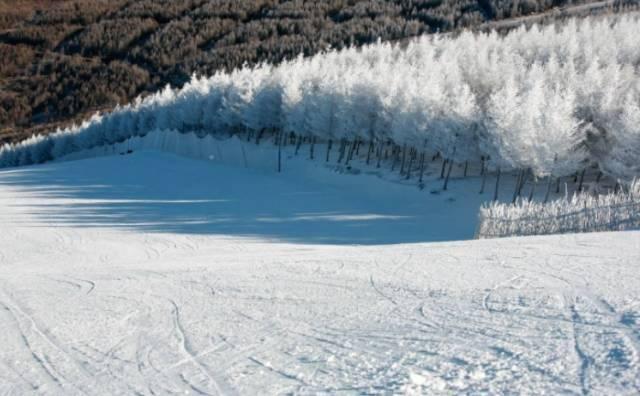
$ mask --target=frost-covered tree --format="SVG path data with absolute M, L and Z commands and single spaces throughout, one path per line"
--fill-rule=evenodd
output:
M 522 164 L 518 149 L 519 137 L 518 132 L 522 126 L 523 110 L 524 101 L 514 77 L 510 77 L 501 88 L 497 90 L 490 96 L 486 110 L 484 121 L 484 134 L 480 136 L 480 146 L 482 151 L 487 154 L 489 159 L 488 163 L 495 168 L 503 170 L 507 169 L 520 168 Z
M 309 108 L 309 101 L 304 92 L 309 92 L 311 87 L 311 83 L 306 73 L 302 59 L 298 58 L 296 62 L 291 62 L 288 71 L 287 78 L 283 81 L 282 94 L 282 119 L 283 131 L 286 133 L 293 133 L 308 137 L 311 133 L 307 120 Z
M 309 127 L 313 134 L 320 136 L 324 136 L 328 139 L 334 139 L 337 122 L 337 108 L 339 105 L 339 98 L 337 94 L 337 84 L 340 84 L 339 79 L 335 75 L 328 73 L 317 79 L 312 82 L 312 91 L 309 92 L 307 104 L 310 110 L 307 117 Z
M 253 98 L 245 107 L 242 116 L 242 123 L 248 128 L 253 131 L 258 131 L 264 128 L 278 130 L 282 128 L 282 107 L 283 93 L 282 78 L 286 78 L 280 73 L 281 69 L 273 70 L 268 66 L 262 66 L 257 71 L 260 75 L 254 91 L 255 91 Z
M 546 87 L 543 97 L 542 110 L 534 126 L 530 131 L 530 152 L 531 158 L 528 165 L 537 177 L 564 176 L 575 172 L 585 165 L 585 153 L 581 146 L 584 136 L 580 127 L 580 123 L 575 116 L 575 95 L 570 91 L 556 87 Z
M 628 182 L 640 176 L 640 96 L 635 92 L 629 92 L 622 98 L 619 109 L 614 118 L 612 118 L 611 123 L 613 133 L 611 150 L 608 154 L 600 163 L 600 167 L 602 171 L 610 175 Z
M 239 131 L 248 126 L 244 124 L 244 117 L 247 110 L 254 98 L 257 89 L 260 85 L 265 75 L 262 68 L 243 68 L 232 72 L 231 76 L 232 84 L 226 89 L 222 98 L 221 106 L 218 110 L 221 118 L 225 126 L 226 132 L 235 132 Z
M 221 111 L 224 97 L 226 92 L 232 84 L 231 76 L 225 73 L 218 72 L 207 81 L 210 88 L 208 93 L 202 102 L 203 107 L 202 122 L 203 128 L 213 134 L 219 134 L 225 131 L 225 120 Z
M 264 65 L 217 73 L 207 78 L 194 76 L 182 89 L 167 88 L 77 126 L 52 134 L 49 139 L 32 139 L 22 144 L 5 145 L 0 152 L 0 164 L 7 166 L 36 162 L 103 145 L 117 143 L 159 128 L 221 136 L 248 131 L 292 134 L 316 141 L 340 141 L 353 147 L 363 144 L 389 147 L 396 159 L 399 147 L 404 153 L 438 152 L 451 163 L 484 160 L 492 170 L 530 170 L 537 177 L 556 177 L 572 173 L 596 163 L 605 174 L 624 180 L 640 175 L 634 160 L 637 137 L 637 104 L 640 97 L 640 44 L 633 34 L 640 27 L 640 16 L 627 15 L 569 20 L 561 25 L 521 27 L 504 34 L 464 32 L 458 35 L 425 36 L 406 44 L 377 43 L 369 46 L 326 52 L 310 58 L 299 57 L 278 65 Z

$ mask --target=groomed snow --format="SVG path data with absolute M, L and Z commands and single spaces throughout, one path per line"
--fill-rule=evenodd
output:
M 433 243 L 437 240 L 472 238 L 476 210 L 452 187 L 450 194 L 437 195 L 364 174 L 340 175 L 319 167 L 309 168 L 314 177 L 297 173 L 277 174 L 181 158 L 166 154 L 147 152 L 0 171 L 0 394 L 143 394 L 422 393 L 637 394 L 640 390 L 640 232 L 630 232 Z

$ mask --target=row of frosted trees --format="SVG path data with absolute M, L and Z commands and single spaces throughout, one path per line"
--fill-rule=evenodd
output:
M 365 144 L 375 153 L 390 145 L 395 155 L 421 156 L 439 154 L 450 164 L 481 160 L 483 168 L 498 172 L 524 170 L 538 178 L 553 178 L 577 173 L 590 166 L 597 166 L 601 173 L 622 181 L 629 181 L 640 174 L 640 42 L 637 38 L 640 22 L 638 14 L 570 20 L 558 25 L 516 29 L 505 35 L 464 32 L 456 36 L 426 36 L 404 45 L 385 43 L 324 53 L 310 58 L 300 58 L 275 66 L 268 65 L 218 73 L 209 78 L 195 78 L 181 90 L 167 89 L 105 115 L 96 115 L 82 125 L 0 148 L 0 166 L 12 166 L 42 162 L 81 150 L 122 141 L 160 128 L 224 137 L 241 133 L 260 141 L 261 136 L 289 136 L 293 139 L 332 143 L 343 150 Z
M 483 205 L 480 209 L 479 218 L 479 223 L 476 236 L 481 239 L 501 237 L 554 234 L 634 230 L 640 229 L 640 181 L 633 182 L 623 191 L 595 196 L 587 194 L 576 194 L 566 199 L 547 203 L 520 201 L 518 205 L 496 202 Z

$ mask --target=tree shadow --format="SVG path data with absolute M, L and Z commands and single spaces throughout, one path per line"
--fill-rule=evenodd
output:
M 393 244 L 468 239 L 473 237 L 477 207 L 446 208 L 453 201 L 445 196 L 434 197 L 413 187 L 398 185 L 367 175 L 354 176 L 333 174 L 327 169 L 315 170 L 323 173 L 319 180 L 312 176 L 299 174 L 281 174 L 231 167 L 178 157 L 166 153 L 140 152 L 132 155 L 92 159 L 90 164 L 86 161 L 71 161 L 9 170 L 0 172 L 0 184 L 27 192 L 25 201 L 10 203 L 33 216 L 17 217 L 15 221 L 34 226 L 41 226 L 112 227 L 153 232 L 232 236 L 270 239 L 284 242 L 318 244 Z M 425 202 L 426 198 L 433 200 L 433 204 Z

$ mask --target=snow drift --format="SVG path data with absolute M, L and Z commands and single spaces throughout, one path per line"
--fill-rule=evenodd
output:
M 425 36 L 405 45 L 383 43 L 292 60 L 278 66 L 266 65 L 217 74 L 209 78 L 196 77 L 182 89 L 174 90 L 170 88 L 105 115 L 96 115 L 81 125 L 0 149 L 0 166 L 12 166 L 43 162 L 75 152 L 118 142 L 159 129 L 168 129 L 205 135 L 226 136 L 236 134 L 284 133 L 326 141 L 365 141 L 377 145 L 389 143 L 423 152 L 439 153 L 445 158 L 458 162 L 483 158 L 491 169 L 529 169 L 538 177 L 567 175 L 596 164 L 603 173 L 627 181 L 640 174 L 637 158 L 640 153 L 640 44 L 635 33 L 640 27 L 638 14 L 571 20 L 560 25 L 522 27 L 505 35 L 464 32 L 457 36 Z

